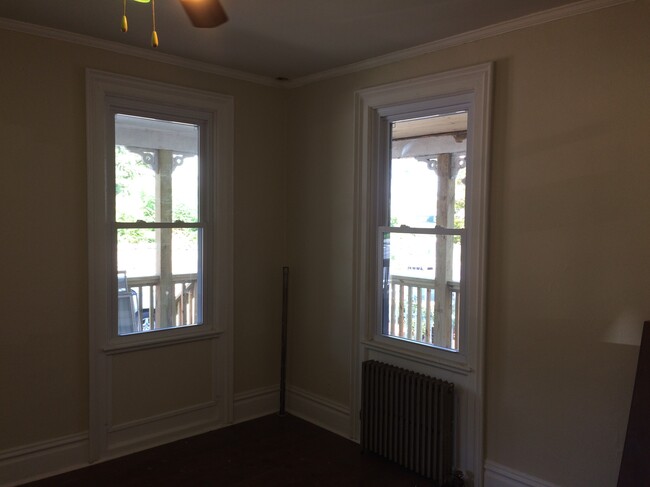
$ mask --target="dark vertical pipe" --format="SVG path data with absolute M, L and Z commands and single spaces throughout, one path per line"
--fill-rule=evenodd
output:
M 282 323 L 281 346 L 281 367 L 280 390 L 280 404 L 279 415 L 283 417 L 286 413 L 285 409 L 286 391 L 286 366 L 287 344 L 287 332 L 288 310 L 288 288 L 289 268 L 285 266 L 283 269 L 283 282 L 282 287 L 283 291 L 282 298 Z

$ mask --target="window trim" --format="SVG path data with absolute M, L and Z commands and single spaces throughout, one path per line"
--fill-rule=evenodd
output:
M 232 318 L 232 134 L 233 102 L 231 97 L 103 72 L 88 70 L 87 75 L 88 200 L 89 270 L 89 291 L 90 335 L 96 346 L 105 351 L 147 347 L 152 343 L 173 343 L 189 339 L 218 335 L 230 329 Z M 199 191 L 208 193 L 205 202 L 204 256 L 203 261 L 204 283 L 204 318 L 202 325 L 163 329 L 154 332 L 123 335 L 117 334 L 113 296 L 116 284 L 112 278 L 112 270 L 115 264 L 114 245 L 114 210 L 111 196 L 107 194 L 113 176 L 109 167 L 114 155 L 114 113 L 147 114 L 165 119 L 198 123 L 206 132 L 200 143 L 200 151 L 206 154 L 205 161 L 201 161 L 203 172 Z
M 357 180 L 355 262 L 355 320 L 361 345 L 395 348 L 414 359 L 455 369 L 464 374 L 476 369 L 482 352 L 485 282 L 485 259 L 487 240 L 487 208 L 488 158 L 491 63 L 369 89 L 357 92 Z M 463 296 L 461 328 L 466 338 L 457 352 L 382 335 L 379 314 L 381 305 L 377 262 L 379 249 L 375 237 L 386 210 L 381 204 L 382 194 L 387 194 L 390 182 L 387 176 L 388 165 L 377 163 L 390 157 L 389 123 L 394 120 L 419 115 L 451 112 L 459 109 L 468 110 L 468 128 L 467 153 L 472 162 L 468 172 L 468 184 L 466 196 L 466 245 L 462 271 L 461 290 Z M 475 330 L 468 329 L 467 323 L 474 323 Z
M 460 384 L 465 391 L 462 399 L 459 438 L 462 451 L 456 465 L 473 476 L 478 486 L 482 485 L 483 460 L 484 358 L 486 308 L 486 266 L 487 244 L 489 134 L 491 112 L 492 62 L 360 90 L 355 95 L 355 184 L 353 290 L 353 323 L 351 397 L 351 437 L 359 438 L 360 426 L 359 417 L 361 378 L 361 362 L 379 355 L 400 364 L 412 363 L 414 367 L 434 370 Z M 466 332 L 465 350 L 460 353 L 382 336 L 380 314 L 377 258 L 380 254 L 376 233 L 381 221 L 380 192 L 387 194 L 388 179 L 377 162 L 390 155 L 388 119 L 424 109 L 430 112 L 437 107 L 455 107 L 463 105 L 468 108 L 468 128 L 467 153 L 472 162 L 473 172 L 466 194 L 466 245 L 463 270 L 463 292 L 464 321 L 471 324 Z
M 233 414 L 233 230 L 233 168 L 234 112 L 233 97 L 146 80 L 88 69 L 86 75 L 87 181 L 88 221 L 89 385 L 89 458 L 91 462 L 112 455 L 123 446 L 114 441 L 115 432 L 110 432 L 112 391 L 111 370 L 113 359 L 116 355 L 202 340 L 209 341 L 213 350 L 212 373 L 214 381 L 210 406 L 218 407 L 218 419 L 223 424 L 231 423 Z M 212 167 L 211 179 L 214 193 L 209 202 L 211 218 L 215 219 L 212 225 L 212 261 L 204 266 L 204 273 L 211 273 L 212 287 L 203 298 L 213 306 L 204 308 L 204 326 L 187 327 L 137 335 L 111 336 L 109 311 L 112 299 L 111 285 L 115 278 L 111 262 L 110 222 L 113 217 L 106 198 L 107 184 L 107 166 L 115 149 L 107 143 L 106 132 L 115 122 L 106 125 L 111 97 L 116 97 L 137 106 L 138 101 L 167 107 L 180 114 L 184 108 L 210 114 L 213 120 L 208 164 Z M 141 438 L 131 438 L 130 441 L 141 441 Z M 150 426 L 150 433 L 157 427 Z

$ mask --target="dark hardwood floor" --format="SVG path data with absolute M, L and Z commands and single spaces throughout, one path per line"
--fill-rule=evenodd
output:
M 34 487 L 59 486 L 235 486 L 313 486 L 432 487 L 433 483 L 373 454 L 361 452 L 360 446 L 355 443 L 295 417 L 271 415 L 99 464 L 27 484 Z

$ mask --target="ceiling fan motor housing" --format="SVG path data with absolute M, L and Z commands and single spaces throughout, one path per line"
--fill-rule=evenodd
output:
M 195 27 L 208 28 L 215 27 L 222 24 L 228 20 L 227 14 L 218 0 L 180 0 L 180 1 L 192 23 Z

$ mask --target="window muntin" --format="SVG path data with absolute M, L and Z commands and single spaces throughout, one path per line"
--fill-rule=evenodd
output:
M 379 227 L 378 238 L 382 257 L 380 266 L 381 286 L 381 329 L 384 336 L 403 339 L 456 352 L 460 347 L 461 286 L 463 246 L 465 231 L 465 188 L 467 168 L 466 146 L 467 130 L 467 110 L 445 114 L 390 120 L 390 148 L 386 172 L 388 193 L 383 202 L 385 219 Z
M 203 314 L 203 222 L 200 197 L 200 140 L 201 126 L 196 124 L 116 112 L 114 116 L 115 141 L 114 174 L 114 209 L 114 239 L 116 251 L 117 298 L 117 334 L 124 335 L 201 324 Z

